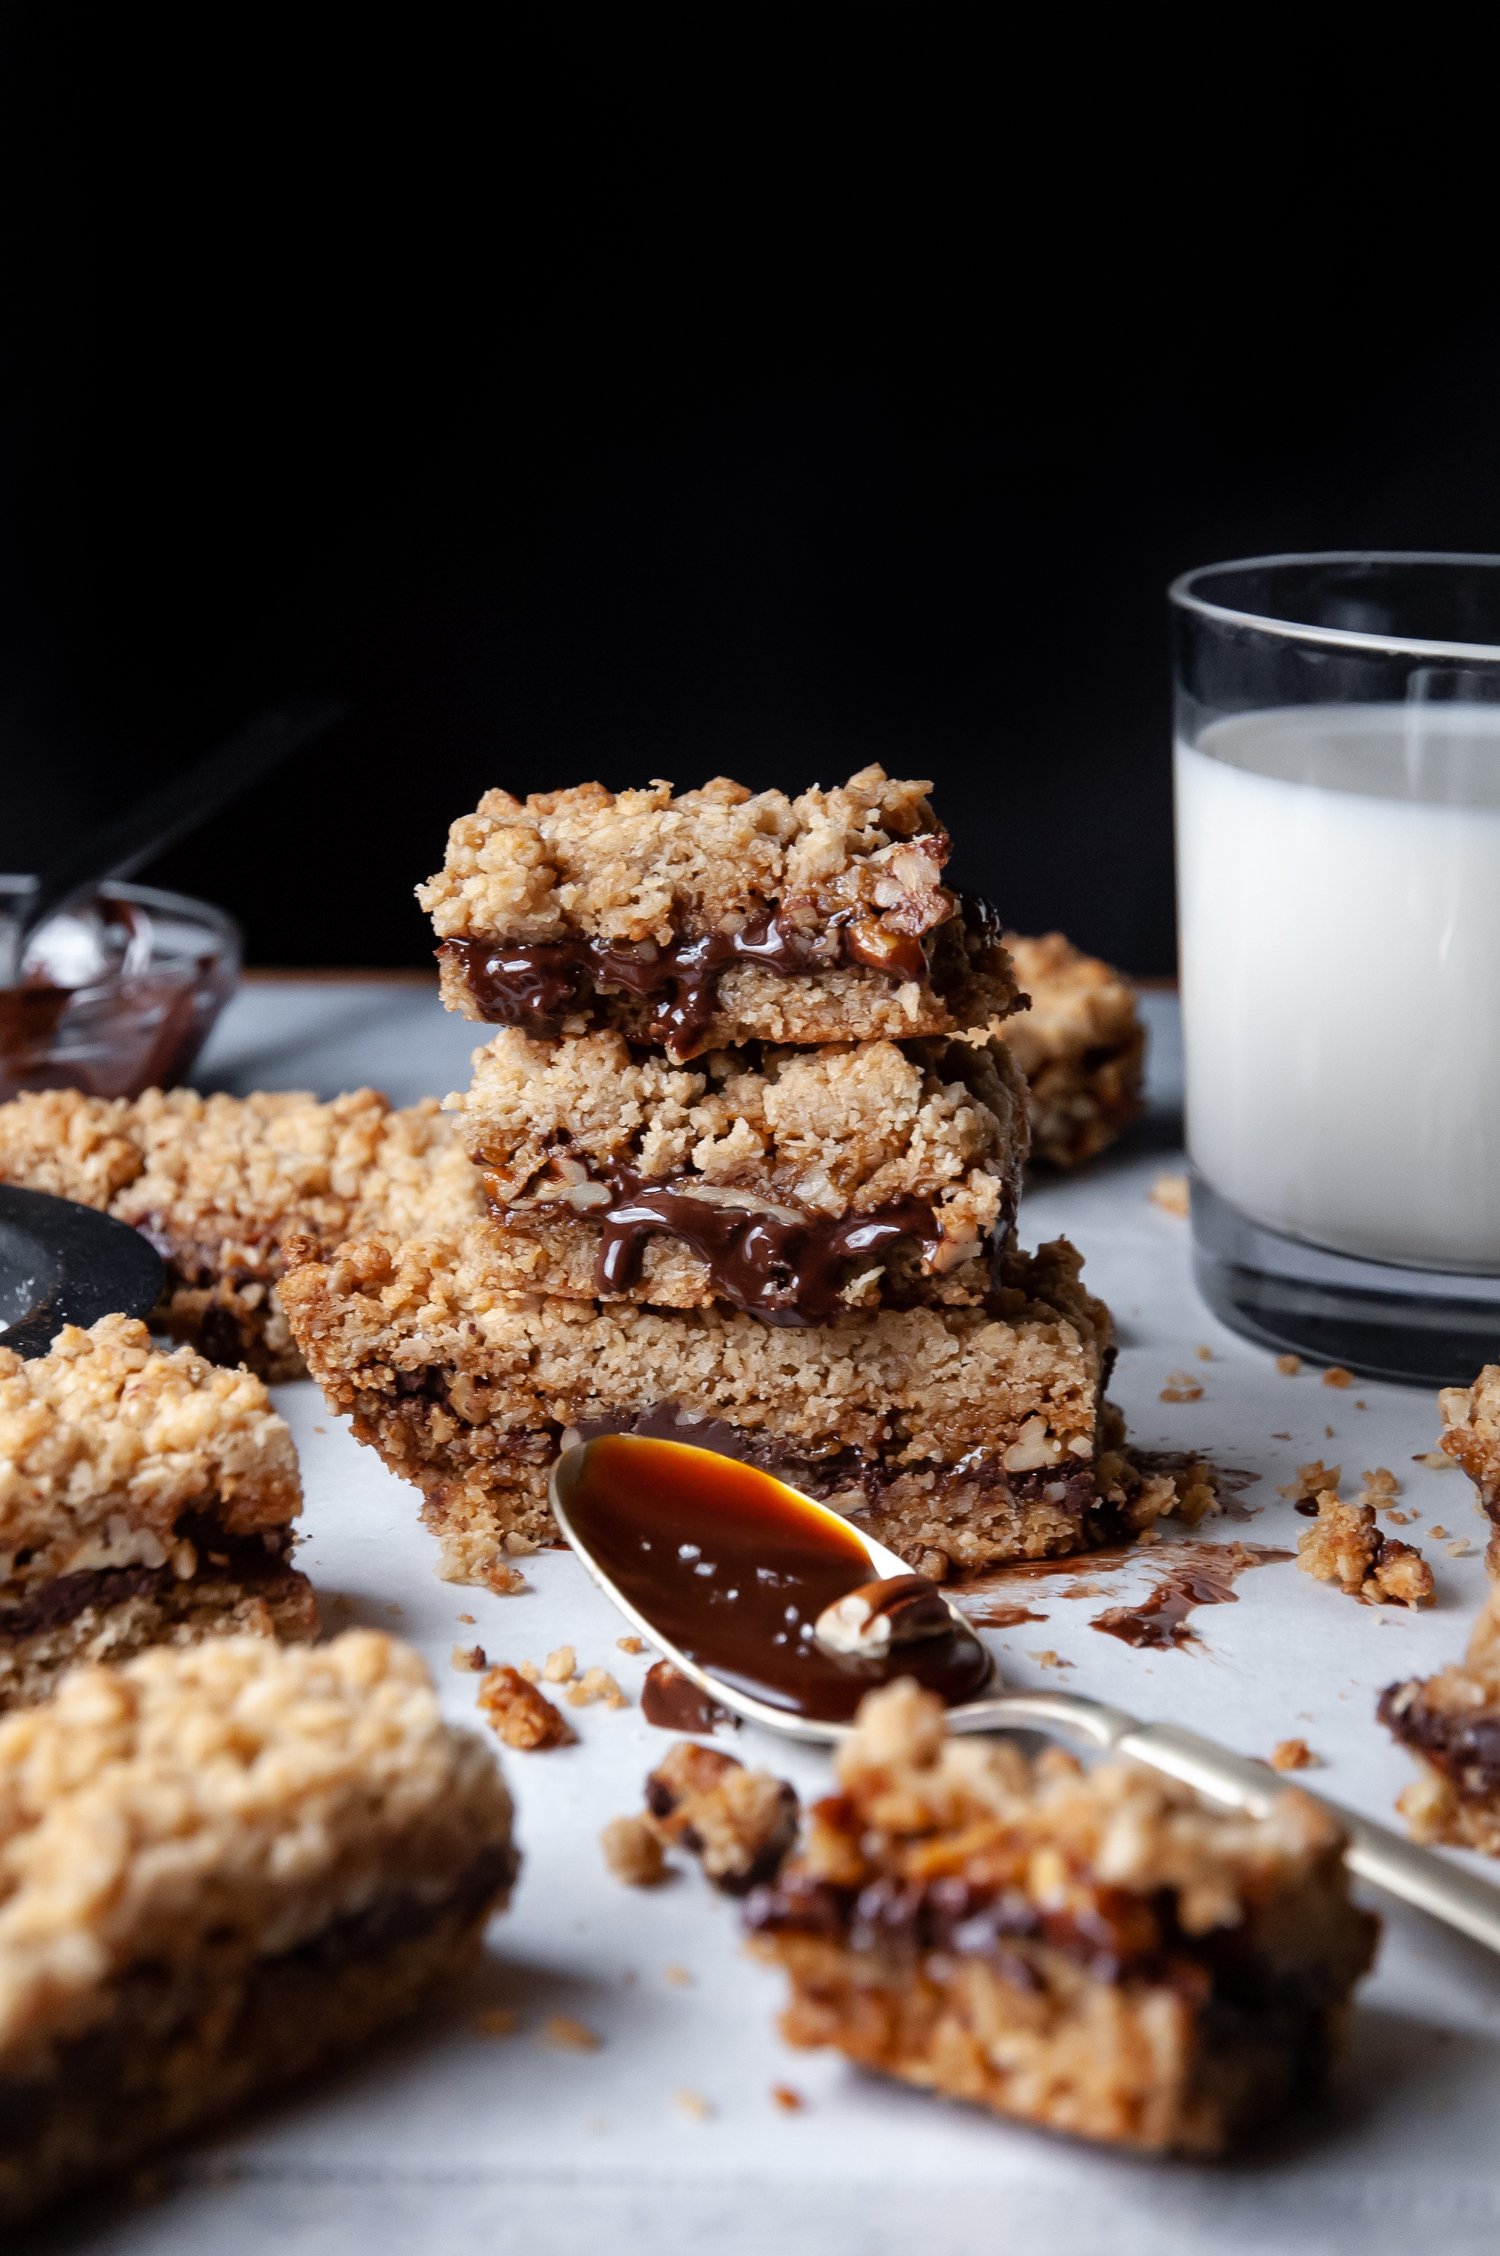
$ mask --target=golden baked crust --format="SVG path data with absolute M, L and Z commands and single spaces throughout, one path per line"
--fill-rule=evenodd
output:
M 1008 1018 L 999 1030 L 1029 1087 L 1034 1157 L 1056 1167 L 1072 1167 L 1104 1150 L 1141 1109 L 1145 1034 L 1130 981 L 1102 961 L 1082 953 L 1059 932 L 1036 938 L 1005 934 L 1018 983 L 1030 999 L 1030 1007 Z
M 359 1630 L 320 1648 L 280 1648 L 255 1638 L 221 1639 L 185 1652 L 152 1651 L 122 1668 L 76 1670 L 49 1703 L 0 1721 L 0 2092 L 0 2217 L 27 2214 L 53 2194 L 358 2041 L 471 1954 L 486 1914 L 513 1877 L 509 1797 L 479 1736 L 444 1725 L 421 1659 L 386 1636 Z
M 1373 1505 L 1366 1501 L 1346 1502 L 1330 1489 L 1317 1494 L 1317 1519 L 1297 1540 L 1298 1569 L 1323 1582 L 1337 1584 L 1345 1593 L 1368 1603 L 1396 1603 L 1415 1606 L 1432 1602 L 1434 1586 L 1430 1566 L 1417 1547 L 1381 1532 Z
M 772 908 L 809 930 L 852 908 L 901 933 L 922 933 L 952 914 L 952 898 L 938 881 L 949 848 L 926 797 L 928 783 L 892 780 L 873 765 L 833 790 L 814 788 L 793 799 L 777 789 L 756 794 L 724 777 L 676 796 L 665 781 L 616 794 L 595 783 L 518 799 L 502 789 L 485 793 L 476 811 L 452 824 L 444 868 L 416 891 L 440 939 L 479 936 L 531 942 L 577 936 L 664 944 L 680 934 L 740 923 Z
M 218 1362 L 243 1362 L 274 1382 L 303 1375 L 275 1293 L 289 1237 L 311 1237 L 330 1249 L 344 1238 L 379 1228 L 400 1233 L 455 1226 L 482 1209 L 482 1196 L 450 1121 L 433 1100 L 400 1112 L 368 1088 L 323 1103 L 304 1093 L 259 1093 L 243 1098 L 151 1089 L 135 1100 L 89 1098 L 74 1091 L 28 1092 L 0 1106 L 0 1179 L 93 1205 L 140 1230 L 164 1257 L 169 1276 L 156 1321 L 173 1336 L 189 1341 Z
M 512 1291 L 541 1290 L 574 1298 L 613 1297 L 600 1275 L 600 1216 L 643 1190 L 667 1189 L 706 1211 L 760 1212 L 791 1226 L 866 1217 L 919 1201 L 929 1211 L 930 1245 L 903 1240 L 897 1269 L 889 1252 L 849 1263 L 847 1305 L 876 1305 L 893 1273 L 902 1293 L 973 1305 L 987 1292 L 995 1239 L 1010 1226 L 1027 1145 L 1025 1090 L 1003 1047 L 956 1042 L 720 1051 L 679 1067 L 659 1053 L 636 1052 L 612 1031 L 550 1040 L 507 1029 L 474 1054 L 471 1086 L 447 1099 L 505 1228 L 494 1242 L 497 1281 Z M 621 1288 L 627 1297 L 673 1307 L 704 1306 L 717 1296 L 711 1264 L 677 1234 L 651 1236 L 639 1278 Z
M 1337 2034 L 1344 2001 L 1373 1956 L 1376 1922 L 1350 1903 L 1340 1834 L 1327 1810 L 1297 1789 L 1286 1789 L 1264 1820 L 1214 1809 L 1180 1786 L 1122 1762 L 1087 1772 L 1056 1750 L 1031 1763 L 1011 1741 L 949 1739 L 940 1703 L 907 1680 L 870 1695 L 838 1760 L 839 1794 L 813 1807 L 801 1851 L 746 1907 L 755 1952 L 789 1974 L 792 1994 L 782 2031 L 795 2045 L 834 2045 L 864 2066 L 1049 2128 L 1147 2151 L 1216 2152 L 1242 2138 L 1317 2074 Z
M 454 1578 L 483 1581 L 503 1555 L 554 1540 L 546 1498 L 548 1468 L 576 1430 L 660 1430 L 750 1456 L 837 1505 L 928 1572 L 1078 1548 L 1120 1529 L 1113 1515 L 1124 1496 L 1113 1465 L 1100 1485 L 1114 1433 L 1102 1413 L 1103 1372 L 1111 1341 L 1108 1314 L 1078 1283 L 1078 1257 L 1064 1243 L 1006 1261 L 1004 1286 L 988 1309 L 881 1309 L 798 1330 L 718 1307 L 677 1312 L 507 1294 L 494 1283 L 493 1224 L 477 1224 L 461 1240 L 365 1241 L 289 1272 L 282 1293 L 300 1347 L 330 1402 L 394 1469 L 420 1486 Z

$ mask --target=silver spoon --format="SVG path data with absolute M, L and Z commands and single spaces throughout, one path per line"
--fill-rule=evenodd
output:
M 1072 1692 L 987 1689 L 983 1695 L 948 1709 L 949 1729 L 962 1734 L 1031 1730 L 1061 1737 L 1083 1747 L 1130 1758 L 1224 1804 L 1263 1818 L 1290 1788 L 1263 1766 L 1180 1726 L 1146 1723 L 1116 1707 Z M 1347 1834 L 1346 1862 L 1352 1873 L 1500 1953 L 1500 1887 L 1322 1796 L 1317 1796 Z M 833 1745 L 849 1737 L 851 1726 L 786 1712 L 714 1674 L 671 1643 L 618 1587 L 590 1551 L 569 1514 L 568 1499 L 590 1444 L 564 1452 L 552 1471 L 549 1497 L 558 1526 L 595 1584 L 671 1665 L 715 1702 L 751 1723 L 804 1742 Z M 863 1545 L 875 1580 L 907 1576 L 906 1563 L 844 1516 L 792 1490 L 799 1503 Z M 957 1624 L 973 1637 L 973 1626 L 946 1592 L 939 1592 Z

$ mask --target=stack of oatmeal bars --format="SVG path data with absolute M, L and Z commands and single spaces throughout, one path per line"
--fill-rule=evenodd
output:
M 997 919 L 943 883 L 949 844 L 920 785 L 869 768 L 838 789 L 755 793 L 723 778 L 676 796 L 668 784 L 614 794 L 596 784 L 519 799 L 496 790 L 452 827 L 444 869 L 418 892 L 435 923 L 447 1006 L 495 1028 L 454 1108 L 488 1208 L 476 1221 L 400 1238 L 388 1232 L 292 1254 L 280 1298 L 306 1364 L 361 1438 L 421 1488 L 451 1576 L 505 1585 L 510 1558 L 550 1539 L 547 1476 L 560 1449 L 604 1430 L 674 1435 L 751 1459 L 830 1501 L 930 1573 L 1082 1548 L 1146 1509 L 1110 1439 L 1102 1392 L 1112 1351 L 1108 1312 L 1079 1285 L 1077 1257 L 1065 1243 L 1019 1252 L 1012 1223 L 1028 1142 L 1026 1088 L 1000 1032 L 1021 999 Z

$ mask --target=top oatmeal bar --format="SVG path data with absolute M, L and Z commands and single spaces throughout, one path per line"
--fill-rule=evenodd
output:
M 991 915 L 962 903 L 940 880 L 950 846 L 918 782 L 892 780 L 873 765 L 834 790 L 753 793 L 724 777 L 677 796 L 665 782 L 615 795 L 596 783 L 521 799 L 495 789 L 451 828 L 445 867 L 417 893 L 439 936 L 445 1002 L 467 1016 L 542 1032 L 610 1025 L 637 1042 L 664 1043 L 678 1058 L 752 1039 L 799 1043 L 988 1030 L 1015 1005 L 1010 965 Z

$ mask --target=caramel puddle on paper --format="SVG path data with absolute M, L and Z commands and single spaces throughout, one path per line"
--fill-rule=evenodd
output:
M 1111 1608 L 1091 1619 L 1090 1627 L 1135 1646 L 1159 1650 L 1203 1649 L 1201 1640 L 1187 1619 L 1200 1606 L 1238 1602 L 1233 1583 L 1243 1571 L 1292 1559 L 1296 1554 L 1284 1549 L 1235 1542 L 1226 1545 L 1184 1544 L 1171 1547 L 1176 1556 L 1163 1563 L 1166 1569 L 1149 1593 L 1134 1604 Z

